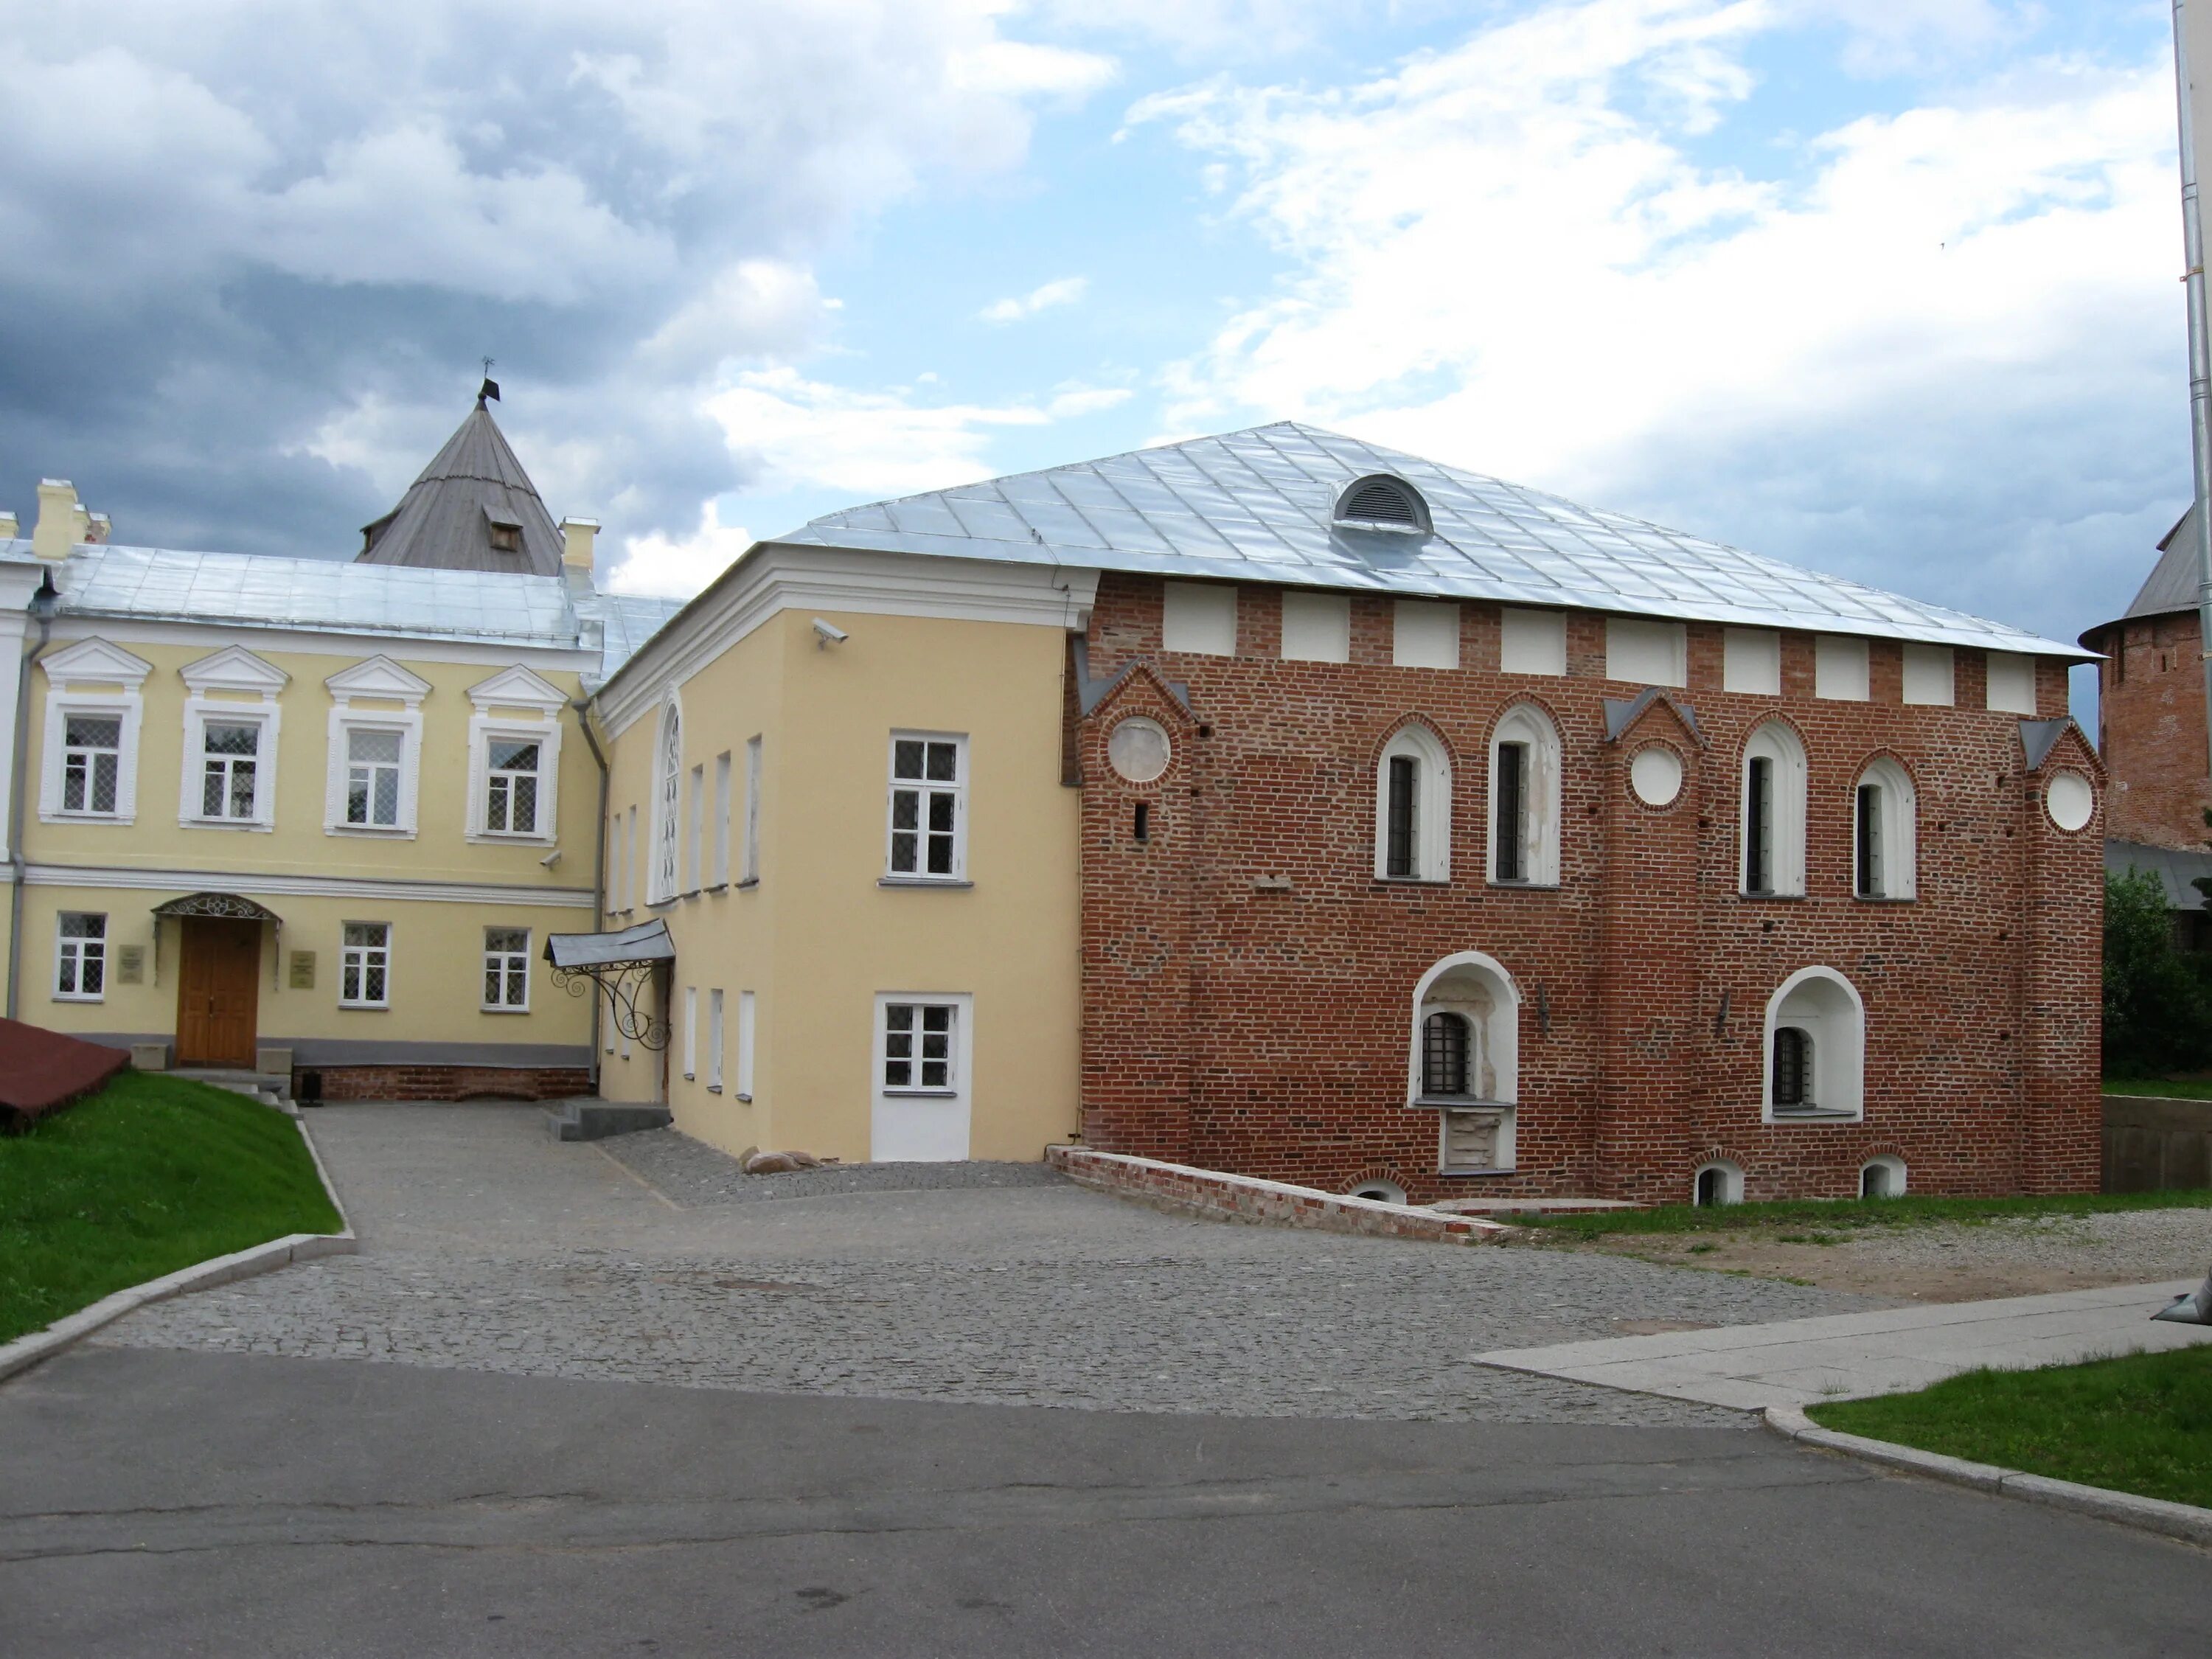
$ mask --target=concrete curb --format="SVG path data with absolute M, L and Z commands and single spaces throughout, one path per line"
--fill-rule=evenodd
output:
M 0 1346 L 0 1382 L 21 1372 L 135 1310 L 187 1292 L 237 1281 L 301 1261 L 358 1252 L 359 1243 L 335 1186 L 302 1121 L 294 1119 L 325 1191 L 341 1218 L 342 1231 L 331 1235 L 293 1234 L 203 1262 L 115 1292 L 43 1328 Z
M 2063 1509 L 2197 1544 L 2212 1546 L 2212 1510 L 2045 1477 L 1821 1428 L 1797 1407 L 1769 1407 L 1763 1415 L 1768 1429 L 1801 1443 L 1980 1491 Z
M 1521 1238 L 1523 1230 L 1475 1218 L 1442 1212 L 1425 1207 L 1348 1196 L 1273 1181 L 1068 1146 L 1051 1146 L 1045 1150 L 1048 1164 L 1079 1184 L 1162 1209 L 1217 1218 L 1359 1235 L 1390 1237 L 1462 1245 L 1500 1243 Z

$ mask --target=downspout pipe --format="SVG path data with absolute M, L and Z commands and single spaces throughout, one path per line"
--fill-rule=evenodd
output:
M 605 912 L 606 841 L 611 781 L 609 763 L 592 726 L 590 717 L 591 698 L 580 696 L 571 700 L 570 705 L 598 768 L 599 777 L 594 843 L 595 848 L 593 889 L 595 931 L 604 925 Z M 592 1013 L 589 1073 L 595 1096 L 600 1089 L 602 1011 L 596 987 L 591 1000 Z M 10 994 L 12 1000 L 13 981 L 11 974 Z
M 2184 232 L 2195 529 L 2200 633 L 2200 675 L 2203 678 L 2207 739 L 2207 777 L 2212 781 L 2212 337 L 2208 337 L 2205 257 L 2194 139 L 2188 27 L 2185 0 L 2173 0 L 2172 9 L 2176 63 L 2183 228 Z
M 30 608 L 38 629 L 35 643 L 21 655 L 9 784 L 9 844 L 11 876 L 5 1014 L 11 1020 L 19 1018 L 20 998 L 19 987 L 27 862 L 24 852 L 27 753 L 33 667 L 48 644 L 58 596 L 48 575 L 32 600 Z

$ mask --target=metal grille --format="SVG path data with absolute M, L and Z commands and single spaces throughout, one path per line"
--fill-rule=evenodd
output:
M 349 732 L 348 780 L 346 823 L 373 827 L 394 827 L 398 825 L 403 736 L 398 731 L 353 730 Z
M 1470 1029 L 1467 1018 L 1456 1013 L 1439 1012 L 1430 1014 L 1423 1024 L 1422 1067 L 1422 1095 L 1441 1097 L 1464 1096 L 1468 1093 Z
M 1857 891 L 1865 897 L 1886 896 L 1881 832 L 1881 788 L 1875 784 L 1863 784 L 1857 788 L 1856 861 Z
M 1414 757 L 1397 755 L 1389 760 L 1385 872 L 1389 876 L 1409 878 L 1419 874 L 1418 821 L 1419 763 Z
M 526 929 L 486 928 L 484 937 L 484 1004 L 487 1007 L 518 1009 L 527 1007 L 530 931 Z
M 1801 1028 L 1785 1026 L 1776 1030 L 1773 1049 L 1773 1104 L 1778 1109 L 1812 1106 L 1810 1087 L 1812 1043 L 1809 1036 Z
M 1769 757 L 1753 757 L 1747 767 L 1744 830 L 1745 888 L 1748 893 L 1765 894 L 1773 891 L 1773 762 Z
M 105 914 L 62 913 L 58 919 L 58 958 L 56 994 L 67 997 L 98 998 L 104 994 L 106 926 Z
M 1495 780 L 1495 875 L 1499 881 L 1518 881 L 1527 878 L 1524 793 L 1528 745 L 1510 742 L 1498 746 Z
M 119 717 L 71 715 L 65 720 L 63 784 L 63 811 L 112 814 L 117 809 L 121 726 Z
M 1390 480 L 1370 479 L 1357 486 L 1343 501 L 1340 517 L 1343 521 L 1357 523 L 1383 523 L 1419 528 L 1423 517 L 1407 487 Z
M 255 817 L 259 725 L 210 721 L 204 726 L 203 743 L 204 760 L 202 812 L 205 817 L 244 820 Z
M 520 834 L 536 833 L 541 747 L 537 742 L 494 739 L 489 745 L 485 826 L 490 831 Z
M 341 1002 L 357 1006 L 380 1006 L 387 1005 L 390 957 L 390 927 L 386 923 L 349 923 L 343 924 L 341 968 Z

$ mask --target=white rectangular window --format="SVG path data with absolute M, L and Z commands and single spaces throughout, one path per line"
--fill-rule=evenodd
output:
M 344 823 L 351 827 L 397 828 L 401 823 L 401 788 L 405 735 L 402 731 L 359 726 L 346 726 L 347 763 Z
M 1395 605 L 1393 659 L 1395 666 L 1449 670 L 1459 667 L 1459 608 L 1456 604 L 1401 599 Z
M 64 720 L 64 743 L 61 808 L 64 812 L 114 817 L 118 811 L 124 718 L 119 714 L 67 714 Z
M 202 723 L 201 817 L 251 822 L 257 818 L 258 781 L 262 730 L 259 721 L 231 721 L 209 718 Z
M 756 1040 L 756 995 L 753 991 L 740 991 L 738 1018 L 736 1077 L 737 1093 L 741 1100 L 750 1102 L 754 1094 Z
M 1991 652 L 1987 656 L 1986 706 L 1989 710 L 2032 716 L 2037 713 L 2034 659 L 2029 656 Z
M 701 865 L 704 810 L 704 763 L 693 766 L 689 772 L 684 855 L 683 890 L 695 894 L 701 886 Z
M 1867 701 L 1870 696 L 1869 646 L 1864 638 L 1822 635 L 1815 636 L 1815 696 L 1825 700 Z
M 1903 675 L 1902 702 L 1912 705 L 1949 707 L 1955 703 L 1954 655 L 1950 647 L 1908 642 L 1903 647 Z
M 1350 602 L 1347 597 L 1285 590 L 1281 598 L 1281 657 L 1285 659 L 1343 664 L 1349 661 Z
M 725 994 L 721 988 L 712 988 L 709 993 L 707 1087 L 718 1092 L 722 1089 L 724 1081 L 725 1030 Z
M 1683 623 L 1614 617 L 1607 619 L 1607 679 L 1639 685 L 1679 687 L 1686 685 L 1686 630 Z
M 490 834 L 538 835 L 543 745 L 538 741 L 494 736 L 488 739 L 483 828 Z
M 742 880 L 755 883 L 761 878 L 760 849 L 762 824 L 763 756 L 763 737 L 757 735 L 748 739 L 745 748 L 745 791 L 742 870 Z
M 732 817 L 732 757 L 729 751 L 722 751 L 715 759 L 714 822 L 714 825 L 712 882 L 717 887 L 726 885 L 730 878 Z
M 1566 614 L 1554 611 L 1533 611 L 1506 608 L 1501 612 L 1500 665 L 1503 672 L 1560 677 L 1566 673 Z
M 638 844 L 637 808 L 634 805 L 628 809 L 624 829 L 623 887 L 625 908 L 632 908 L 635 897 L 640 851 Z
M 349 922 L 343 924 L 339 999 L 341 1007 L 388 1008 L 391 937 L 390 924 L 379 922 Z
M 1231 584 L 1164 583 L 1162 647 L 1165 651 L 1230 656 L 1236 654 L 1237 588 Z
M 104 1000 L 106 955 L 106 915 L 63 912 L 58 921 L 58 953 L 55 997 L 64 1000 L 95 1001 Z
M 696 986 L 686 986 L 684 995 L 682 1020 L 683 1030 L 683 1075 L 687 1080 L 696 1078 L 698 1050 L 697 1035 L 698 995 Z
M 884 1004 L 884 1070 L 880 1083 L 885 1092 L 952 1092 L 956 1087 L 957 1007 L 949 1003 L 889 1001 Z
M 891 878 L 917 880 L 957 880 L 964 878 L 964 737 L 895 732 L 890 744 L 888 873 Z
M 530 933 L 527 929 L 487 927 L 484 933 L 483 976 L 483 1007 L 488 1010 L 526 1012 L 529 1005 L 529 965 Z
M 1723 630 L 1723 690 L 1731 693 L 1763 696 L 1779 696 L 1781 689 L 1780 635 L 1772 630 L 1729 628 Z

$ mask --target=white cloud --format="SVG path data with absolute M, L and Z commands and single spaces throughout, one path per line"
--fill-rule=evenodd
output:
M 1887 586 L 2020 609 L 2021 553 L 1995 550 L 1986 569 L 1927 568 L 1928 548 L 1868 545 L 1869 514 L 1945 492 L 1985 507 L 1990 477 L 2025 486 L 2001 511 L 2089 517 L 2095 481 L 2067 501 L 2036 499 L 2058 451 L 2067 479 L 2101 465 L 2142 483 L 2136 412 L 2160 396 L 2174 325 L 2171 69 L 2045 63 L 2028 84 L 1991 83 L 1951 101 L 1850 123 L 1808 146 L 1802 176 L 1772 183 L 1692 161 L 1686 141 L 1727 118 L 1747 88 L 1748 47 L 1776 19 L 1765 6 L 1709 0 L 1591 0 L 1547 5 L 1364 85 L 1326 93 L 1212 84 L 1139 104 L 1132 118 L 1171 122 L 1184 143 L 1239 168 L 1235 208 L 1285 255 L 1288 272 L 1275 294 L 1233 314 L 1203 352 L 1171 370 L 1171 425 L 1215 427 L 1255 414 L 1308 418 L 1609 505 L 1694 506 L 1700 526 L 1743 541 L 1779 514 L 1755 465 L 1826 495 L 1827 556 Z M 1844 478 L 1870 494 L 1846 505 L 1832 498 Z M 1772 441 L 1787 431 L 1803 453 L 1778 459 Z M 1960 468 L 1947 478 L 1927 470 L 1939 451 Z M 1794 550 L 1820 544 L 1798 521 Z
M 713 502 L 703 507 L 699 522 L 690 535 L 674 538 L 658 532 L 626 539 L 624 560 L 607 577 L 608 590 L 617 593 L 690 598 L 704 589 L 750 546 L 754 538 L 747 529 L 721 525 Z
M 1079 276 L 1045 283 L 1024 295 L 1004 297 L 986 307 L 978 315 L 982 321 L 1003 324 L 1023 320 L 1045 310 L 1079 301 L 1088 290 L 1088 278 Z

